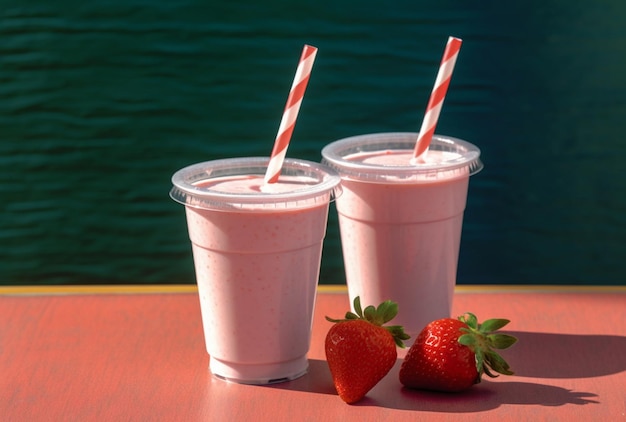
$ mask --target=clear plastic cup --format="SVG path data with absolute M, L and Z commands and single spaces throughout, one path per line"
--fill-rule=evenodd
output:
M 264 384 L 294 379 L 306 373 L 308 366 L 307 354 L 310 343 L 310 333 L 320 267 L 322 246 L 326 231 L 329 202 L 340 192 L 340 178 L 333 170 L 317 163 L 301 160 L 285 159 L 279 183 L 263 187 L 263 178 L 269 159 L 252 157 L 210 161 L 183 168 L 173 175 L 170 196 L 185 207 L 199 293 L 206 347 L 209 354 L 211 372 L 221 378 L 241 383 Z
M 433 320 L 450 316 L 457 271 L 462 224 L 468 189 L 469 177 L 482 169 L 479 148 L 465 141 L 450 137 L 434 135 L 425 162 L 412 164 L 411 159 L 418 133 L 381 133 L 357 136 L 335 141 L 322 149 L 323 163 L 337 170 L 341 174 L 343 194 L 336 202 L 347 282 L 351 303 L 356 296 L 360 296 L 362 305 L 377 305 L 387 299 L 399 303 L 399 312 L 393 323 L 405 326 L 405 330 L 412 338 L 406 343 L 410 345 L 424 326 Z

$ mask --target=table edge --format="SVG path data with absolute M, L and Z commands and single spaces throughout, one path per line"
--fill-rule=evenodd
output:
M 23 295 L 74 295 L 113 294 L 182 294 L 197 293 L 197 286 L 190 284 L 185 285 L 171 284 L 128 284 L 126 285 L 36 285 L 0 286 L 0 296 Z M 566 285 L 456 285 L 455 290 L 456 294 L 479 293 L 485 294 L 490 293 L 626 293 L 626 286 Z M 347 285 L 318 285 L 318 293 L 325 294 L 347 294 Z

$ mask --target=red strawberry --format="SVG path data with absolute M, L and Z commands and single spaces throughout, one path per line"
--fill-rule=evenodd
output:
M 328 332 L 325 341 L 325 353 L 335 387 L 341 399 L 348 403 L 355 403 L 367 394 L 392 368 L 397 358 L 396 346 L 404 347 L 403 341 L 409 338 L 401 326 L 382 326 L 396 316 L 398 309 L 397 303 L 386 301 L 376 308 L 369 305 L 362 311 L 359 296 L 354 299 L 355 313 L 347 312 L 344 319 L 337 320 L 326 317 L 328 321 L 335 323 Z
M 401 366 L 399 374 L 400 382 L 408 388 L 452 392 L 456 392 L 464 390 L 479 382 L 483 373 L 491 377 L 497 377 L 491 371 L 507 375 L 513 374 L 505 360 L 492 349 L 506 349 L 518 340 L 513 336 L 492 333 L 510 322 L 504 319 L 490 319 L 479 325 L 474 314 L 468 313 L 456 319 L 446 318 L 434 321 L 427 325 L 418 336 L 415 342 L 408 352 Z

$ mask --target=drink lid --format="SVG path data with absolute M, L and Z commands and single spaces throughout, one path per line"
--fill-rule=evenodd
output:
M 433 180 L 446 179 L 476 174 L 484 167 L 480 159 L 480 151 L 478 147 L 466 141 L 448 136 L 434 135 L 428 151 L 444 157 L 440 160 L 428 160 L 424 163 L 400 165 L 387 165 L 355 160 L 350 158 L 357 154 L 379 151 L 391 151 L 404 150 L 412 154 L 418 134 L 414 133 L 398 132 L 394 133 L 380 133 L 363 135 L 346 138 L 336 141 L 323 148 L 322 153 L 324 158 L 323 163 L 337 170 L 342 176 L 360 180 L 400 183 L 404 182 L 411 183 L 428 182 Z
M 186 167 L 176 172 L 172 177 L 173 187 L 170 192 L 170 197 L 175 201 L 190 207 L 205 209 L 230 210 L 234 209 L 255 211 L 266 210 L 308 208 L 334 199 L 341 194 L 340 178 L 336 171 L 322 164 L 296 159 L 285 159 L 281 173 L 281 178 L 300 181 L 288 190 L 263 189 L 246 192 L 232 192 L 211 188 L 210 183 L 218 179 L 239 176 L 259 176 L 261 184 L 269 162 L 267 157 L 228 158 L 226 159 L 203 162 Z

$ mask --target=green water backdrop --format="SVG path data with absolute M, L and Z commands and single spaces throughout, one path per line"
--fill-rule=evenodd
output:
M 626 1 L 533 0 L 524 2 L 388 1 L 202 1 L 196 0 L 0 1 L 0 284 L 194 283 L 194 274 L 183 209 L 168 197 L 171 173 L 189 164 L 221 157 L 269 155 L 303 44 L 320 48 L 287 156 L 319 161 L 321 147 L 336 139 L 365 132 L 418 131 L 447 37 L 453 34 L 464 41 L 436 132 L 470 140 L 481 148 L 485 169 L 471 180 L 460 255 L 459 284 L 624 284 L 626 276 L 626 139 Z M 331 210 L 322 266 L 321 283 L 345 283 L 335 208 Z

